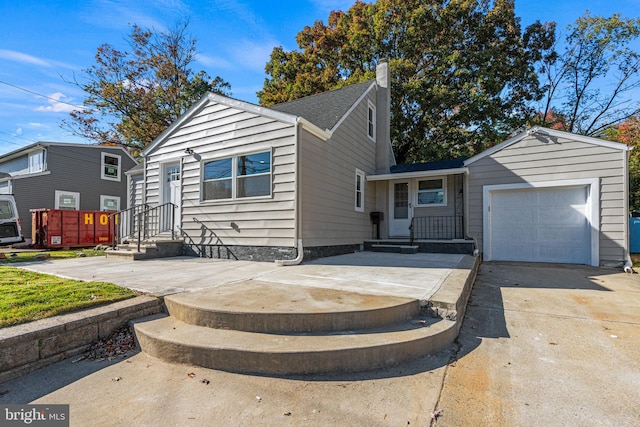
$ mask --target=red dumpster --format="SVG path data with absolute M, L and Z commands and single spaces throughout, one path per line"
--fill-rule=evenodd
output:
M 110 244 L 113 240 L 113 229 L 112 220 L 109 216 L 111 212 L 87 210 L 32 209 L 32 242 L 35 247 L 42 248 L 88 247 L 103 244 Z

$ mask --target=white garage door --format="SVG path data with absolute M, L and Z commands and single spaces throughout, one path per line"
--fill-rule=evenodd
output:
M 488 259 L 496 260 L 585 264 L 591 264 L 591 232 L 587 212 L 589 193 L 588 186 L 561 187 L 491 191 L 489 210 L 489 240 L 487 241 L 489 253 Z

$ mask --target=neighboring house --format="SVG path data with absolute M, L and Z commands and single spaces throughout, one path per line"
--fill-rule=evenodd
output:
M 628 259 L 628 147 L 622 144 L 546 129 L 533 129 L 522 133 L 471 158 L 416 164 L 395 165 L 389 137 L 390 100 L 388 66 L 384 61 L 377 68 L 377 79 L 267 108 L 208 93 L 143 151 L 144 165 L 130 172 L 130 201 L 146 207 L 175 205 L 175 233 L 182 233 L 188 253 L 220 257 L 212 249 L 222 241 L 238 258 L 260 260 L 288 260 L 324 256 L 373 247 L 371 242 L 416 245 L 421 251 L 473 253 L 475 248 L 487 260 L 575 263 L 591 265 L 620 265 Z
M 215 241 L 211 229 L 239 258 L 267 260 L 295 258 L 303 247 L 306 256 L 321 256 L 355 251 L 371 234 L 370 212 L 376 209 L 376 197 L 372 186 L 366 184 L 366 176 L 378 173 L 388 173 L 393 157 L 389 136 L 390 103 L 388 65 L 384 62 L 377 67 L 377 79 L 268 108 L 209 93 L 193 106 L 144 150 L 144 203 L 153 206 L 170 202 L 176 205 L 176 228 L 187 234 L 186 241 L 196 253 Z
M 25 238 L 31 238 L 32 234 L 31 215 L 30 210 L 40 208 L 102 210 L 117 211 L 125 207 L 127 200 L 127 181 L 123 173 L 137 164 L 134 159 L 122 148 L 105 146 L 47 142 L 39 142 L 0 156 L 0 172 L 7 173 L 4 177 L 0 174 L 0 193 L 13 194 L 17 204 Z
M 628 147 L 623 144 L 542 128 L 536 128 L 522 133 L 469 159 L 400 166 L 392 168 L 393 173 L 367 177 L 368 181 L 378 183 L 382 190 L 388 188 L 387 228 L 384 237 L 409 237 L 412 222 L 414 239 L 473 239 L 484 260 L 551 262 L 610 266 L 619 265 L 628 259 Z

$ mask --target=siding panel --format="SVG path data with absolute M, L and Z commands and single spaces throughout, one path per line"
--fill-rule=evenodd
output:
M 160 170 L 163 162 L 180 161 L 182 170 L 181 227 L 196 241 L 204 238 L 199 224 L 191 219 L 197 217 L 217 233 L 226 245 L 271 246 L 295 247 L 295 188 L 296 130 L 294 125 L 277 121 L 241 109 L 210 102 L 183 124 L 148 156 L 146 198 L 148 203 L 157 204 L 161 199 Z M 266 198 L 242 199 L 223 201 L 201 201 L 201 173 L 203 162 L 261 151 L 272 151 L 272 195 Z M 193 156 L 185 155 L 184 151 L 188 146 L 197 154 Z
M 626 154 L 622 150 L 566 139 L 559 139 L 553 143 L 535 136 L 528 136 L 523 140 L 470 164 L 469 186 L 468 227 L 469 235 L 477 239 L 479 247 L 482 249 L 483 216 L 482 207 L 483 186 L 490 185 L 583 179 L 596 177 L 600 179 L 600 264 L 618 263 L 623 260 L 625 246 L 624 225 L 619 218 L 626 218 L 624 195 L 622 187 L 625 181 L 623 174 L 625 170 Z

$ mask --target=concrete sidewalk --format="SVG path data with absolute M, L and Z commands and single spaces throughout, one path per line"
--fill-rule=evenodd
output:
M 187 291 L 194 291 L 247 280 L 257 279 L 279 284 L 310 286 L 364 293 L 414 298 L 420 300 L 427 299 L 436 292 L 444 281 L 463 259 L 465 255 L 439 254 L 404 254 L 360 252 L 352 254 L 325 258 L 295 266 L 282 267 L 273 263 L 180 257 L 135 261 L 125 261 L 100 257 L 77 258 L 15 265 L 33 271 L 84 280 L 111 282 L 149 295 L 162 296 Z

